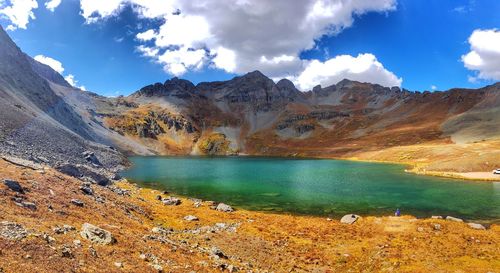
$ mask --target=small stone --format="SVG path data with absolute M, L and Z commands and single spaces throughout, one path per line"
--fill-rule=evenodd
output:
M 161 201 L 162 200 L 162 196 L 161 195 L 157 195 L 156 198 L 156 200 Z
M 360 217 L 359 215 L 351 214 L 347 214 L 349 215 L 345 215 L 341 218 L 340 222 L 344 224 L 352 224 L 356 222 Z
M 94 195 L 94 193 L 91 187 L 89 186 L 91 185 L 85 185 L 81 187 L 80 186 L 80 190 L 86 195 Z
M 140 259 L 142 260 L 146 260 L 147 258 L 148 257 L 144 254 L 142 252 L 139 256 Z
M 35 203 L 29 202 L 23 202 L 21 203 L 23 207 L 31 210 L 37 210 L 37 207 Z
M 326 218 L 326 221 L 332 221 L 334 220 L 330 218 Z
M 31 259 L 33 257 L 29 254 L 28 254 L 23 258 L 27 259 Z
M 43 240 L 44 238 L 46 242 L 50 244 L 56 241 L 56 239 L 46 234 L 43 235 Z
M 431 216 L 431 219 L 443 219 L 443 217 L 441 216 Z
M 230 206 L 228 205 L 223 203 L 219 203 L 216 208 L 217 211 L 226 212 L 232 212 L 235 210 Z
M 214 247 L 211 248 L 210 253 L 216 257 L 219 258 L 227 259 L 228 258 L 221 250 L 214 246 Z
M 71 199 L 71 203 L 76 206 L 81 207 L 85 206 L 84 205 L 84 202 L 78 199 Z
M 467 223 L 468 226 L 473 229 L 480 230 L 486 230 L 486 229 L 483 225 L 476 223 Z
M 61 256 L 67 258 L 73 258 L 73 254 L 70 248 L 66 246 L 63 246 L 61 253 Z
M 24 194 L 25 192 L 22 186 L 16 181 L 8 179 L 4 179 L 4 185 L 11 190 L 18 193 Z
M 162 199 L 162 203 L 165 205 L 171 205 L 176 206 L 181 204 L 181 200 L 177 198 L 173 197 L 170 197 Z
M 189 221 L 198 221 L 199 219 L 198 217 L 191 215 L 187 215 L 189 216 L 185 216 L 184 219 L 184 220 Z
M 81 247 L 81 241 L 79 240 L 73 240 L 73 244 L 77 247 Z
M 114 263 L 115 267 L 120 268 L 121 268 L 123 267 L 123 263 L 119 262 L 116 262 Z
M 102 244 L 111 244 L 115 242 L 116 241 L 112 235 L 109 231 L 103 229 L 88 223 L 84 223 L 81 230 L 80 234 L 82 238 L 89 240 L 95 243 Z
M 447 216 L 446 219 L 447 220 L 457 222 L 463 222 L 463 220 L 459 218 L 456 218 L 451 216 Z
M 424 230 L 424 228 L 422 227 L 418 227 L 417 230 L 419 232 L 423 232 Z
M 152 265 L 153 269 L 154 269 L 158 272 L 163 272 L 163 267 L 161 265 L 157 264 L 154 264 Z
M 434 230 L 438 230 L 437 231 L 441 230 L 441 228 L 442 228 L 440 224 L 433 224 L 433 226 Z

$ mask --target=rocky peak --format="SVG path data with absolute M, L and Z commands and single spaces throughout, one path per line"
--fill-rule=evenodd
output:
M 161 83 L 157 83 L 143 87 L 138 91 L 131 95 L 133 97 L 141 97 L 139 96 L 153 97 L 172 96 L 180 98 L 187 98 L 192 97 L 194 92 L 196 88 L 193 83 L 187 80 L 175 77 L 168 80 L 163 84 Z
M 281 90 L 296 90 L 298 91 L 295 86 L 290 80 L 286 79 L 281 79 L 281 80 L 277 82 L 276 87 Z
M 193 83 L 189 81 L 184 79 L 180 79 L 176 77 L 166 81 L 164 84 L 165 88 L 168 90 L 174 90 L 187 91 L 192 92 L 195 88 L 195 87 Z

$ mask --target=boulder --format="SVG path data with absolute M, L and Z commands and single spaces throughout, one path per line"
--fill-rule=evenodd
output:
M 197 217 L 192 215 L 188 215 L 184 217 L 184 220 L 189 221 L 197 221 L 200 219 Z
M 25 192 L 22 186 L 16 181 L 8 179 L 4 179 L 4 185 L 11 190 L 18 193 L 24 194 Z
M 352 224 L 356 222 L 360 217 L 360 216 L 353 214 L 346 214 L 348 215 L 344 215 L 341 219 L 340 222 L 344 224 Z
M 441 216 L 431 216 L 431 219 L 443 219 L 443 217 Z
M 232 212 L 235 210 L 230 206 L 228 205 L 223 203 L 219 203 L 216 208 L 217 211 L 226 212 Z
M 115 242 L 116 241 L 110 232 L 88 223 L 84 223 L 81 230 L 80 234 L 82 238 L 89 240 L 94 243 L 106 245 L 107 244 L 111 244 Z
M 463 222 L 463 220 L 459 218 L 456 218 L 451 216 L 447 216 L 446 219 L 447 220 L 457 222 Z
M 162 199 L 162 203 L 165 205 L 179 205 L 181 204 L 181 200 L 177 198 L 173 197 L 170 197 Z
M 474 229 L 479 230 L 486 230 L 486 229 L 483 225 L 476 223 L 469 223 L 467 224 L 470 228 Z

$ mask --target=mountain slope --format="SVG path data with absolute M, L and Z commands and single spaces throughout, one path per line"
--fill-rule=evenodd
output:
M 73 107 L 68 104 L 52 90 L 50 83 L 36 72 L 37 71 L 46 76 L 51 75 L 50 78 L 68 87 L 67 83 L 61 81 L 61 77 L 54 76 L 56 72 L 50 68 L 38 63 L 25 55 L 10 39 L 4 30 L 0 28 L 0 114 L 2 118 L 0 122 L 0 146 L 2 153 L 32 159 L 36 161 L 54 164 L 71 162 L 84 164 L 88 163 L 81 154 L 88 150 L 95 151 L 105 167 L 114 167 L 120 164 L 124 160 L 117 152 L 102 144 L 90 126 L 74 111 Z

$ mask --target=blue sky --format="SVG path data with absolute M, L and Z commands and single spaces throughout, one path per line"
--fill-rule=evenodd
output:
M 389 85 L 398 85 L 411 90 L 444 90 L 454 87 L 479 87 L 499 80 L 500 68 L 496 53 L 500 24 L 500 0 L 431 0 L 427 1 L 403 0 L 379 0 L 354 7 L 342 4 L 336 13 L 329 12 L 326 0 L 321 4 L 318 12 L 302 14 L 303 7 L 285 9 L 278 5 L 262 12 L 262 22 L 253 22 L 261 16 L 258 1 L 254 4 L 257 11 L 247 15 L 250 5 L 232 15 L 215 3 L 208 10 L 187 6 L 180 8 L 180 15 L 169 12 L 151 14 L 151 10 L 158 11 L 157 6 L 142 6 L 138 0 L 131 5 L 125 0 L 116 8 L 99 6 L 98 2 L 84 3 L 77 0 L 63 0 L 52 12 L 44 6 L 45 1 L 38 0 L 38 7 L 31 10 L 34 15 L 23 28 L 4 15 L 0 22 L 5 29 L 12 24 L 16 29 L 7 31 L 21 49 L 31 56 L 43 55 L 59 61 L 64 68 L 63 76 L 71 75 L 88 90 L 110 96 L 121 94 L 126 95 L 148 84 L 165 80 L 175 75 L 195 82 L 231 79 L 236 75 L 258 69 L 275 79 L 287 76 L 305 91 L 317 83 L 328 85 L 346 77 Z M 305 23 L 297 24 L 286 21 L 288 16 L 300 20 L 301 16 L 312 22 L 304 27 Z M 475 30 L 490 30 L 474 40 L 474 45 L 468 40 Z M 136 35 L 150 30 L 155 36 L 142 39 Z M 0 0 L 0 9 L 13 5 L 13 1 Z M 480 65 L 474 62 L 475 54 L 484 58 Z M 471 62 L 461 57 L 472 52 Z M 217 11 L 226 15 L 220 20 Z M 146 56 L 145 50 L 157 53 Z M 276 14 L 276 18 L 269 19 L 269 14 Z M 175 25 L 169 30 L 166 24 Z M 337 5 L 339 1 L 329 1 Z M 284 20 L 279 20 L 282 13 Z

